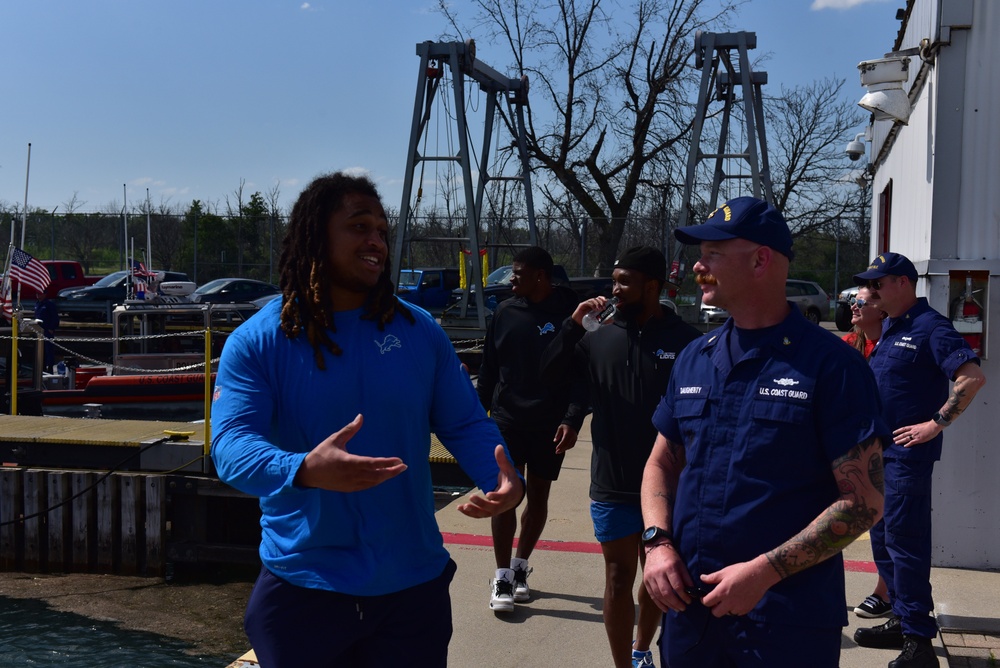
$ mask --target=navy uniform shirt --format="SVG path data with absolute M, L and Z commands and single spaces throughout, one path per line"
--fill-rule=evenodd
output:
M 793 305 L 784 321 L 769 330 L 733 365 L 729 340 L 734 333 L 733 321 L 687 347 L 676 361 L 668 388 L 652 420 L 661 434 L 686 448 L 686 465 L 680 475 L 673 514 L 673 527 L 677 546 L 694 580 L 729 565 L 750 560 L 773 549 L 799 533 L 840 496 L 831 464 L 868 437 L 888 437 L 873 376 L 862 356 L 831 333 L 806 321 Z M 837 555 L 773 585 L 749 616 L 756 621 L 816 627 L 842 626 L 847 624 L 842 556 Z
M 931 307 L 925 298 L 919 298 L 916 304 L 900 317 L 884 321 L 882 334 L 869 360 L 883 400 L 885 420 L 892 430 L 905 426 L 928 421 L 945 403 L 948 397 L 949 383 L 962 365 L 971 361 L 979 363 L 979 359 L 965 340 L 945 317 Z M 933 440 L 908 448 L 887 442 L 885 457 L 935 461 L 940 459 L 943 439 L 939 433 Z

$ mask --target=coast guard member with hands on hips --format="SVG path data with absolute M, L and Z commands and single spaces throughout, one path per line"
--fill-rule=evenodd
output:
M 842 549 L 878 521 L 883 507 L 881 440 L 892 438 L 882 420 L 878 388 L 865 360 L 831 333 L 807 321 L 786 299 L 785 284 L 793 255 L 791 234 L 783 217 L 770 203 L 742 196 L 724 203 L 704 224 L 676 229 L 679 242 L 700 245 L 700 258 L 693 267 L 704 302 L 730 311 L 730 320 L 685 348 L 675 363 L 667 390 L 652 420 L 659 433 L 642 477 L 642 512 L 647 528 L 645 586 L 664 614 L 660 642 L 663 664 L 675 668 L 810 666 L 814 668 L 838 668 L 842 630 L 847 621 Z
M 880 574 L 887 586 L 893 614 L 884 624 L 855 631 L 855 640 L 860 646 L 902 649 L 900 656 L 888 665 L 892 668 L 921 668 L 939 665 L 931 641 L 937 635 L 930 581 L 931 555 L 931 493 L 934 462 L 941 458 L 944 429 L 962 414 L 985 383 L 978 357 L 948 319 L 933 309 L 924 298 L 916 298 L 917 270 L 909 259 L 897 253 L 887 252 L 874 259 L 866 271 L 854 276 L 855 284 L 869 288 L 871 304 L 888 315 L 883 323 L 881 336 L 869 359 L 885 406 L 885 416 L 894 437 L 885 443 L 885 517 L 871 531 L 872 551 Z

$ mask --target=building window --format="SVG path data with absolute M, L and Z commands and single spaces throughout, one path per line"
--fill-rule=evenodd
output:
M 878 242 L 877 255 L 890 251 L 890 240 L 892 197 L 893 182 L 891 178 L 879 196 L 878 233 Z

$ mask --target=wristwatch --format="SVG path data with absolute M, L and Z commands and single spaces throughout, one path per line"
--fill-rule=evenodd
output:
M 673 540 L 673 534 L 669 531 L 656 526 L 652 526 L 645 529 L 640 537 L 644 546 L 661 539 Z
M 937 424 L 943 427 L 948 427 L 951 423 L 951 419 L 945 417 L 939 412 L 935 412 L 931 419 Z

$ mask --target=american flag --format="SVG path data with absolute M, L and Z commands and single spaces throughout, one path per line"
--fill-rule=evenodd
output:
M 155 272 L 147 270 L 142 262 L 134 260 L 132 262 L 132 272 L 133 276 L 138 277 L 149 278 L 155 276 Z
M 17 279 L 23 285 L 29 286 L 40 293 L 45 291 L 51 280 L 47 269 L 44 265 L 25 251 L 15 248 L 12 255 L 12 262 L 10 272 L 12 279 Z

